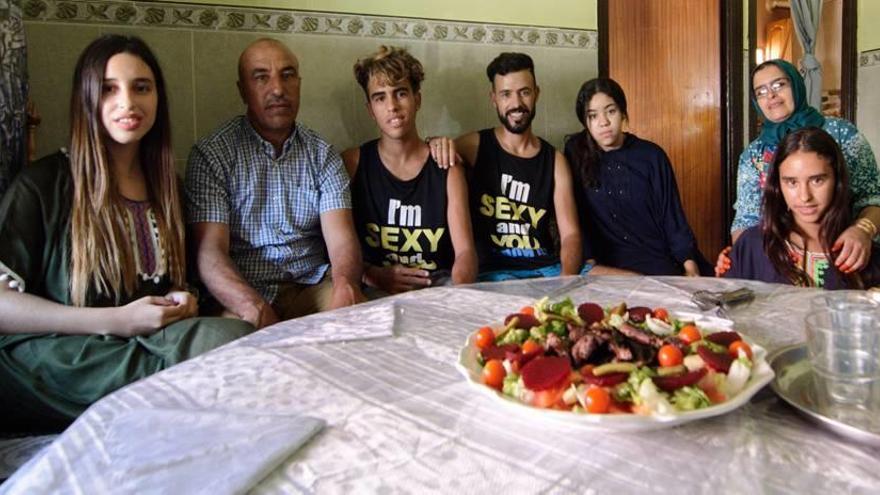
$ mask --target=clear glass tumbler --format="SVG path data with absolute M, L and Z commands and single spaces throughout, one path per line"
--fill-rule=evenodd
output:
M 860 422 L 868 419 L 873 423 L 880 412 L 880 313 L 875 309 L 852 307 L 813 311 L 806 316 L 805 324 L 808 353 L 814 374 L 815 392 L 818 405 L 825 408 L 825 412 L 844 420 L 851 419 Z

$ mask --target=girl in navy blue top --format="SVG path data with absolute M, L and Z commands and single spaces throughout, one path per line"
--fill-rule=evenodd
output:
M 732 267 L 724 276 L 731 278 L 742 278 L 810 287 L 823 287 L 827 289 L 861 289 L 877 285 L 880 280 L 880 258 L 875 244 L 866 268 L 860 272 L 842 273 L 834 263 L 832 254 L 842 248 L 834 242 L 851 224 L 851 199 L 848 174 L 840 149 L 831 135 L 818 127 L 807 127 L 789 134 L 781 141 L 769 170 L 763 196 L 761 224 L 747 229 L 737 240 L 731 252 Z M 865 230 L 872 238 L 876 233 L 872 224 L 856 222 L 855 227 Z
M 576 114 L 586 129 L 568 137 L 564 154 L 572 166 L 578 209 L 584 240 L 585 260 L 650 275 L 680 275 L 697 276 L 701 273 L 711 273 L 711 268 L 698 250 L 695 238 L 682 209 L 673 170 L 666 154 L 658 145 L 622 131 L 623 123 L 628 119 L 626 98 L 620 86 L 612 79 L 598 78 L 583 83 L 576 100 Z

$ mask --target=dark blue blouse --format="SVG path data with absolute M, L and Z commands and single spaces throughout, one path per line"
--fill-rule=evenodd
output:
M 584 184 L 580 150 L 586 145 L 586 134 L 582 132 L 571 136 L 566 142 L 565 155 L 572 168 L 575 187 L 575 194 L 583 237 L 585 259 L 595 258 L 599 264 L 626 269 L 649 275 L 682 275 L 684 261 L 691 259 L 697 262 L 703 273 L 712 269 L 698 251 L 695 238 L 682 209 L 675 177 L 667 155 L 658 145 L 627 133 L 620 149 L 601 153 L 596 187 L 588 187 Z
M 784 277 L 778 272 L 765 252 L 763 245 L 763 236 L 760 226 L 754 226 L 745 230 L 737 240 L 730 253 L 731 267 L 724 275 L 725 278 L 734 278 L 754 280 L 792 285 L 792 282 Z M 880 279 L 880 253 L 875 243 L 868 266 L 859 273 L 865 288 L 875 287 Z M 824 288 L 828 290 L 836 290 L 849 288 L 846 281 L 836 269 L 829 269 L 825 274 Z

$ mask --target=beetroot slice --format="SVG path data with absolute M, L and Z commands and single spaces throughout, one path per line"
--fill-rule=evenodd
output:
M 701 345 L 697 349 L 698 354 L 709 367 L 716 371 L 720 372 L 727 373 L 732 363 L 733 359 L 728 353 L 718 353 L 713 351 L 706 346 Z
M 616 372 L 598 376 L 592 374 L 592 370 L 587 373 L 582 373 L 583 381 L 588 384 L 604 387 L 610 387 L 622 383 L 628 379 L 629 374 L 625 372 Z
M 571 373 L 571 368 L 568 358 L 560 357 L 541 357 L 530 361 L 527 365 L 523 367 L 521 377 L 526 388 L 533 391 L 539 391 L 549 389 L 558 385 L 566 379 Z
M 692 385 L 700 381 L 707 372 L 706 368 L 701 368 L 696 370 L 685 373 L 681 375 L 673 376 L 660 376 L 652 377 L 654 384 L 659 388 L 665 391 L 673 391 L 681 387 Z
M 519 351 L 519 345 L 510 343 L 499 346 L 493 345 L 481 350 L 481 354 L 484 360 L 487 361 L 493 359 L 503 360 L 507 358 L 507 353 L 515 353 Z
M 528 363 L 532 360 L 544 354 L 544 350 L 540 349 L 529 353 L 517 352 L 511 357 L 511 353 L 508 353 L 507 357 L 511 362 L 511 364 L 517 364 L 520 370 Z
M 647 315 L 652 313 L 652 309 L 647 307 L 633 307 L 628 310 L 629 315 L 629 319 L 634 323 L 643 323 L 645 320 Z
M 504 325 L 507 326 L 514 317 L 518 318 L 518 322 L 514 328 L 525 329 L 527 330 L 540 325 L 540 322 L 532 315 L 527 314 L 523 313 L 515 313 L 507 316 L 504 321 Z
M 587 327 L 591 324 L 602 320 L 605 317 L 603 308 L 597 304 L 588 302 L 582 304 L 577 308 L 578 314 L 585 322 Z
M 728 347 L 734 342 L 738 341 L 742 339 L 741 335 L 734 331 L 722 331 L 720 332 L 710 333 L 704 336 L 704 339 L 710 342 Z

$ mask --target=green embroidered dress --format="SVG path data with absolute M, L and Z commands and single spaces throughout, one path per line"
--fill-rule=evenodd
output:
M 218 318 L 192 318 L 174 323 L 151 335 L 131 338 L 98 335 L 32 334 L 0 334 L 0 409 L 3 413 L 0 431 L 48 431 L 63 428 L 96 400 L 127 384 L 250 333 L 254 328 L 244 321 Z M 69 216 L 72 200 L 72 184 L 67 158 L 61 152 L 41 160 L 23 170 L 0 202 L 0 271 L 18 282 L 25 292 L 61 304 L 70 305 L 69 285 Z M 164 295 L 172 288 L 165 271 L 165 261 L 160 257 L 151 264 L 151 273 L 140 273 L 140 283 L 135 293 L 116 304 L 112 298 L 89 296 L 88 307 L 120 306 L 147 295 Z M 139 254 L 138 267 L 140 272 L 145 267 Z

